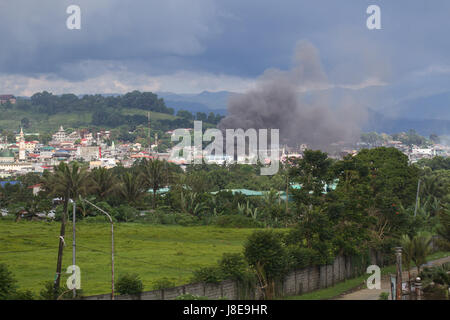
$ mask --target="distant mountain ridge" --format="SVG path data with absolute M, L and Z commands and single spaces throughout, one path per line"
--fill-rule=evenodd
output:
M 369 110 L 368 122 L 363 127 L 363 131 L 367 132 L 372 131 L 381 133 L 382 132 L 389 134 L 404 132 L 413 129 L 421 135 L 424 136 L 428 136 L 432 134 L 443 135 L 450 135 L 450 120 L 432 119 L 419 119 L 397 118 L 390 118 L 385 116 L 378 112 L 371 110 Z
M 158 96 L 164 99 L 167 106 L 175 109 L 176 110 L 184 109 L 193 112 L 203 112 L 207 113 L 211 112 L 218 113 L 224 115 L 227 113 L 227 106 L 229 97 L 236 94 L 236 93 L 225 91 L 214 92 L 204 91 L 198 94 L 180 94 L 169 92 L 157 92 Z
M 399 117 L 417 120 L 425 119 L 444 120 L 450 120 L 450 91 L 446 92 L 405 100 L 394 105 L 383 109 L 383 113 L 395 118 Z
M 419 93 L 413 98 L 401 98 L 409 95 L 411 88 L 401 88 L 371 87 L 363 90 L 343 89 L 335 89 L 327 91 L 334 101 L 349 95 L 359 99 L 381 97 L 380 101 L 374 103 L 369 110 L 369 120 L 363 127 L 363 131 L 373 131 L 389 133 L 395 133 L 414 129 L 422 135 L 427 136 L 433 133 L 440 135 L 450 135 L 450 91 L 442 91 L 438 93 L 428 94 Z M 193 113 L 202 112 L 207 113 L 212 112 L 217 114 L 226 115 L 228 99 L 237 93 L 226 91 L 212 92 L 204 91 L 198 94 L 187 94 L 168 92 L 156 92 L 159 98 L 163 98 L 167 107 L 172 108 L 176 111 L 183 109 Z M 396 97 L 394 102 L 390 103 L 385 97 Z M 122 94 L 100 94 L 104 96 L 118 96 Z

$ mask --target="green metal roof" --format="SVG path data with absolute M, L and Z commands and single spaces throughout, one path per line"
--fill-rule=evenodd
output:
M 263 195 L 267 193 L 270 191 L 258 191 L 247 189 L 224 189 L 219 191 L 212 192 L 210 193 L 214 195 L 222 191 L 230 192 L 234 195 L 238 193 L 241 193 L 246 196 L 265 196 Z M 329 185 L 325 184 L 324 189 L 324 193 L 328 193 L 327 192 L 328 189 L 335 190 L 337 185 L 337 181 L 335 181 L 335 182 Z M 161 194 L 166 193 L 170 191 L 170 188 L 162 188 L 158 190 L 157 189 L 157 194 Z M 286 200 L 286 192 L 284 191 L 278 191 L 278 194 L 282 200 Z M 291 188 L 294 189 L 301 189 L 301 184 L 291 183 Z M 292 201 L 292 194 L 290 194 L 289 197 L 289 201 Z M 154 193 L 152 189 L 151 189 L 147 191 L 150 193 Z
M 170 189 L 168 188 L 161 188 L 157 190 L 156 193 L 159 194 L 166 193 L 170 191 Z M 148 191 L 149 193 L 153 193 L 153 189 L 149 189 Z
M 226 189 L 218 191 L 214 192 L 211 192 L 211 194 L 216 194 L 221 191 L 225 191 L 232 192 L 233 195 L 237 193 L 241 193 L 247 196 L 260 196 L 264 195 L 264 191 L 257 191 L 246 189 Z
M 10 158 L 10 157 L 14 158 L 14 153 L 11 151 L 7 149 L 5 150 L 0 151 L 0 158 Z

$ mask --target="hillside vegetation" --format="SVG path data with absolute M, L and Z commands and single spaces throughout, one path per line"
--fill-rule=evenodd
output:
M 222 117 L 213 113 L 207 114 L 199 112 L 195 115 L 186 110 L 179 110 L 175 116 L 174 109 L 166 107 L 164 100 L 160 98 L 154 93 L 134 91 L 121 96 L 86 95 L 80 98 L 73 94 L 54 95 L 45 91 L 33 95 L 30 99 L 18 99 L 16 104 L 7 103 L 0 106 L 0 130 L 7 131 L 17 130 L 22 125 L 28 132 L 45 133 L 55 132 L 62 124 L 65 128 L 77 129 L 87 127 L 93 127 L 105 129 L 122 128 L 124 132 L 133 131 L 139 126 L 146 126 L 148 122 L 147 114 L 150 112 L 152 130 L 163 131 L 186 127 L 192 127 L 192 120 L 201 120 L 215 126 Z

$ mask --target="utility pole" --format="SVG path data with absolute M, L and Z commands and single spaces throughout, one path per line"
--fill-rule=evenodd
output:
M 91 205 L 98 210 L 106 215 L 110 221 L 111 225 L 111 274 L 112 272 L 111 283 L 112 289 L 111 296 L 111 300 L 114 300 L 114 225 L 113 220 L 110 214 L 109 214 L 105 211 L 89 201 L 85 199 L 80 199 Z
M 290 184 L 289 177 L 289 172 L 287 168 L 286 170 L 286 200 L 285 205 L 286 215 L 289 211 L 288 203 L 289 199 L 289 188 Z
M 419 193 L 421 181 L 419 178 L 418 183 L 416 197 L 416 202 L 414 214 L 414 217 L 416 217 L 418 205 L 419 197 Z
M 148 142 L 149 148 L 148 146 L 149 153 L 150 155 L 151 149 L 151 137 L 150 122 L 150 112 L 148 112 Z
M 76 288 L 75 283 L 76 285 L 76 278 L 75 280 L 76 274 L 75 266 L 76 264 L 76 202 L 74 201 L 72 201 L 73 205 L 73 260 L 73 281 L 74 285 L 73 292 L 73 298 L 77 297 L 76 296 Z
M 58 297 L 58 293 L 60 286 L 61 273 L 62 265 L 63 252 L 65 244 L 65 239 L 64 241 L 65 233 L 66 219 L 66 215 L 68 215 L 68 207 L 69 195 L 66 195 L 67 198 L 64 201 L 64 206 L 62 215 L 61 220 L 61 224 L 59 242 L 57 261 L 56 275 L 55 276 L 54 285 L 53 290 L 54 288 L 54 299 L 56 300 Z
M 402 247 L 397 247 L 395 248 L 397 272 L 396 279 L 396 300 L 402 300 Z

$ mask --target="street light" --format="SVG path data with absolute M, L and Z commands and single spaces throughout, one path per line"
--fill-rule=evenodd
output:
M 81 200 L 91 205 L 98 210 L 106 215 L 109 219 L 111 223 L 111 250 L 112 248 L 111 255 L 112 277 L 111 280 L 112 289 L 111 300 L 114 300 L 114 225 L 113 220 L 110 214 L 109 214 L 105 211 L 89 201 L 80 197 Z
M 76 274 L 75 268 L 76 262 L 76 203 L 74 200 L 70 199 L 69 200 L 73 206 L 73 264 L 72 262 L 73 268 L 73 281 L 74 285 L 76 282 L 76 278 L 75 280 Z M 77 297 L 76 296 L 76 286 L 74 286 L 73 289 L 73 298 Z

